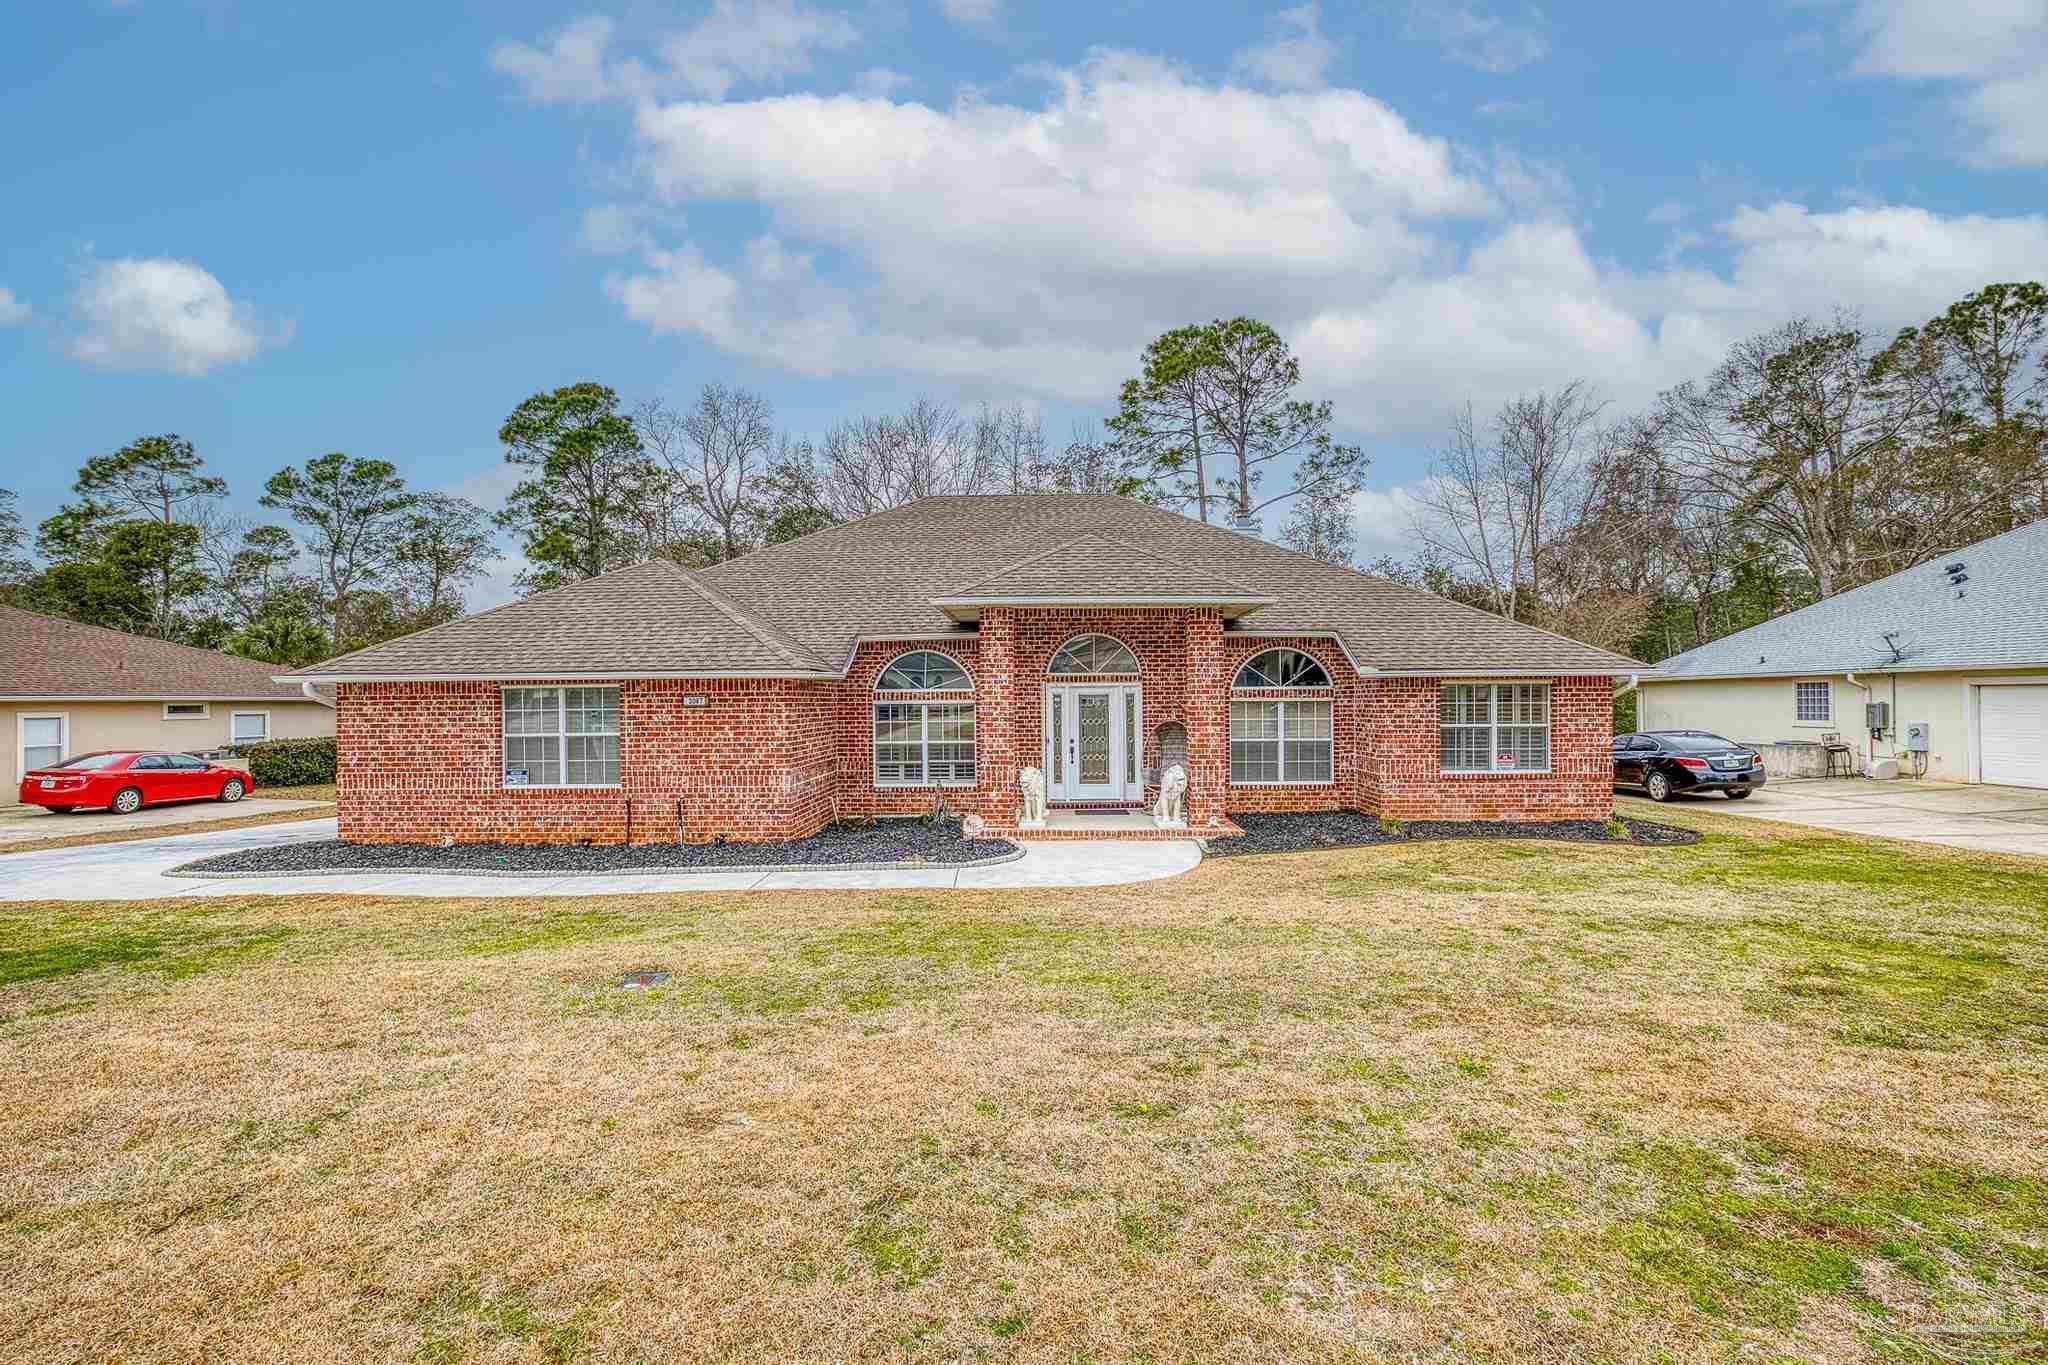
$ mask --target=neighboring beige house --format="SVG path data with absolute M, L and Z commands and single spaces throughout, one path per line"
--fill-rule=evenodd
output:
M 266 739 L 332 736 L 335 730 L 332 702 L 299 685 L 273 682 L 276 666 L 205 649 L 165 642 L 9 607 L 0 607 L 0 736 L 4 736 L 5 758 L 0 760 L 0 804 L 17 804 L 21 773 L 66 755 L 105 749 L 136 748 L 200 751 Z
M 1861 771 L 1875 758 L 1897 757 L 1902 773 L 1938 780 L 2048 788 L 2048 519 L 2043 519 L 1666 660 L 1640 684 L 1640 729 L 1704 729 L 1764 748 L 1772 771 L 1795 773 L 1819 762 L 1821 739 L 1835 733 L 1850 747 Z M 1885 706 L 1876 734 L 1866 720 L 1870 702 Z

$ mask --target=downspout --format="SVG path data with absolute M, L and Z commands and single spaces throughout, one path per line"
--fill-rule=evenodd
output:
M 1874 763 L 1876 738 L 1869 734 L 1867 723 L 1863 726 L 1866 742 L 1866 756 L 1865 777 L 1869 775 Z M 1873 689 L 1859 680 L 1853 672 L 1846 672 L 1844 676 L 1848 683 L 1859 688 L 1865 693 L 1866 708 L 1869 704 Z
M 1617 700 L 1622 696 L 1636 689 L 1639 684 L 1640 678 L 1640 672 L 1633 672 L 1629 674 L 1627 683 L 1618 689 L 1614 695 Z
M 334 702 L 316 692 L 315 684 L 309 681 L 302 681 L 300 684 L 304 697 L 309 700 L 332 709 L 334 708 Z

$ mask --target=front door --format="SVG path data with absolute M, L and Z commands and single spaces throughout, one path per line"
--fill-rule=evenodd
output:
M 1096 685 L 1074 684 L 1047 688 L 1044 766 L 1051 800 L 1117 802 L 1136 799 L 1143 793 L 1137 776 L 1138 690 L 1134 685 Z

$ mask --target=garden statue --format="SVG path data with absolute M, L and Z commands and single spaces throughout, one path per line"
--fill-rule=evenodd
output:
M 1018 780 L 1022 796 L 1019 824 L 1023 827 L 1043 827 L 1046 822 L 1047 805 L 1045 780 L 1042 771 L 1036 768 L 1024 768 L 1019 771 Z
M 1179 827 L 1186 825 L 1186 803 L 1187 773 L 1181 765 L 1174 764 L 1165 768 L 1161 776 L 1160 793 L 1153 810 L 1153 816 L 1158 825 Z

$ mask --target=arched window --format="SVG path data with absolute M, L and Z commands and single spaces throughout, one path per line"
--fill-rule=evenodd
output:
M 1247 660 L 1238 673 L 1233 686 L 1238 689 L 1327 687 L 1331 685 L 1327 672 L 1319 662 L 1298 650 L 1278 648 L 1262 652 Z
M 876 683 L 876 690 L 893 691 L 922 691 L 973 688 L 972 681 L 958 663 L 946 654 L 929 650 L 919 650 L 902 654 L 883 669 Z
M 1096 634 L 1082 635 L 1069 642 L 1055 654 L 1048 668 L 1048 674 L 1061 676 L 1119 674 L 1136 674 L 1140 672 L 1138 660 L 1129 648 L 1112 637 Z

